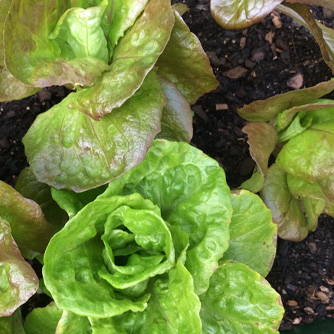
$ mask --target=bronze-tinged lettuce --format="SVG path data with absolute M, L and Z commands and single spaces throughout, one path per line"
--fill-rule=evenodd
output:
M 74 206 L 80 194 L 63 190 L 52 190 L 53 197 L 72 217 L 60 231 L 51 239 L 44 256 L 43 276 L 46 287 L 55 301 L 55 305 L 33 311 L 27 318 L 25 325 L 27 334 L 32 334 L 36 328 L 41 328 L 41 322 L 49 315 L 57 333 L 72 333 L 73 323 L 80 323 L 81 332 L 106 333 L 210 333 L 210 327 L 218 333 L 238 328 L 246 328 L 250 334 L 265 330 L 269 333 L 276 333 L 283 312 L 278 295 L 255 270 L 265 275 L 270 269 L 275 252 L 276 227 L 271 220 L 271 213 L 257 196 L 246 191 L 231 195 L 227 186 L 223 170 L 217 162 L 188 144 L 155 140 L 142 163 L 110 183 L 105 191 L 95 199 L 82 208 Z M 256 240 L 256 231 L 261 231 L 257 246 L 251 249 L 247 246 L 250 240 Z M 261 221 L 255 230 L 257 215 L 261 215 Z M 247 315 L 240 307 L 248 304 Z M 216 315 L 211 317 L 213 307 Z M 226 304 L 226 308 L 216 306 Z M 240 259 L 244 264 L 237 263 Z
M 25 96 L 39 88 L 55 85 L 66 85 L 74 90 L 63 101 L 38 117 L 24 138 L 25 151 L 33 172 L 38 180 L 59 189 L 67 189 L 81 192 L 107 183 L 141 162 L 155 137 L 189 142 L 192 136 L 192 113 L 189 104 L 195 103 L 200 96 L 216 88 L 218 83 L 214 76 L 208 59 L 197 37 L 189 31 L 179 12 L 185 12 L 184 6 L 171 6 L 170 0 L 149 0 L 135 1 L 131 0 L 57 1 L 33 1 L 13 0 L 10 4 L 5 1 L 2 15 L 3 45 L 4 71 L 30 90 L 21 93 Z M 22 97 L 18 86 L 18 98 Z M 14 98 L 8 93 L 8 100 Z M 10 85 L 4 81 L 3 85 Z
M 334 217 L 334 154 L 334 101 L 318 99 L 334 89 L 334 81 L 328 81 L 313 87 L 280 95 L 261 101 L 257 101 L 239 110 L 240 115 L 246 119 L 253 122 L 246 125 L 243 130 L 248 134 L 248 140 L 251 154 L 257 165 L 252 178 L 240 186 L 259 193 L 273 213 L 273 217 L 278 225 L 278 235 L 285 239 L 298 241 L 304 239 L 310 231 L 314 231 L 317 225 L 319 214 L 324 213 Z M 270 154 L 274 154 L 276 159 L 274 164 L 268 168 Z

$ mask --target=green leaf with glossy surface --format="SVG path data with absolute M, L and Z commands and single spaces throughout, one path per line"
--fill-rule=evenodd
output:
M 253 271 L 243 264 L 228 262 L 221 265 L 214 273 L 210 281 L 210 287 L 207 292 L 200 297 L 202 307 L 200 312 L 203 327 L 202 332 L 207 333 L 224 334 L 228 333 L 235 334 L 243 333 L 252 334 L 278 334 L 278 330 L 284 311 L 279 294 L 275 290 L 271 288 L 268 282 L 257 273 Z
M 75 99 L 71 100 L 70 108 L 74 108 L 90 116 L 94 119 L 98 119 L 109 113 L 114 109 L 119 107 L 135 93 L 139 89 L 148 73 L 150 72 L 168 42 L 174 22 L 174 17 L 169 0 L 150 0 L 144 11 L 132 27 L 128 30 L 115 49 L 110 70 L 99 79 L 94 87 L 81 90 L 77 94 Z
M 107 41 L 101 26 L 101 20 L 104 14 L 108 1 L 104 0 L 99 5 L 85 9 L 81 8 L 71 8 L 64 13 L 58 22 L 56 27 L 49 37 L 51 39 L 55 40 L 60 48 L 61 52 L 61 57 L 65 59 L 91 57 L 99 59 L 108 64 L 109 60 Z
M 77 193 L 63 189 L 64 190 L 60 190 L 53 188 L 51 190 L 52 198 L 56 201 L 61 208 L 66 211 L 69 218 L 71 218 L 77 214 L 84 206 L 91 202 L 95 200 L 97 196 L 104 192 L 107 186 L 102 186 L 97 188 L 86 191 L 81 193 Z
M 166 139 L 172 141 L 179 141 L 190 142 L 193 135 L 193 128 L 192 124 L 193 120 L 193 116 L 192 111 L 188 102 L 175 85 L 161 76 L 159 76 L 159 81 L 161 85 L 164 90 L 165 95 L 167 99 L 167 104 L 163 110 L 161 122 L 161 131 L 156 138 Z
M 27 316 L 24 323 L 24 327 L 26 334 L 55 334 L 58 323 L 64 311 L 60 310 L 53 302 L 43 308 L 34 308 Z
M 110 319 L 92 319 L 93 334 L 115 333 L 120 334 L 172 333 L 193 334 L 202 334 L 201 323 L 199 315 L 200 307 L 200 301 L 194 291 L 193 281 L 190 274 L 179 260 L 175 267 L 170 270 L 168 276 L 165 275 L 157 279 L 151 288 L 151 292 L 152 296 L 146 309 L 142 312 L 133 313 L 128 312 Z
M 224 255 L 223 260 L 231 260 L 245 264 L 264 277 L 268 274 L 272 266 L 276 253 L 277 231 L 277 226 L 272 221 L 272 216 L 271 212 L 257 195 L 245 190 L 234 191 L 231 195 L 231 200 L 233 211 L 230 227 L 230 244 L 229 248 Z
M 269 169 L 266 181 L 260 195 L 264 202 L 272 212 L 273 218 L 278 225 L 278 236 L 287 240 L 298 241 L 302 240 L 307 236 L 309 228 L 307 223 L 299 201 L 294 197 L 292 196 L 287 183 L 287 174 L 283 171 L 279 169 L 277 165 L 273 164 Z
M 245 119 L 249 121 L 259 122 L 264 121 L 269 121 L 273 119 L 281 112 L 285 110 L 289 109 L 293 107 L 307 104 L 312 103 L 317 99 L 331 92 L 334 88 L 334 81 L 326 81 L 319 84 L 315 86 L 307 88 L 289 92 L 271 97 L 265 100 L 256 101 L 238 110 L 239 115 Z
M 25 303 L 38 289 L 38 279 L 34 271 L 28 263 L 23 258 L 12 236 L 10 227 L 7 221 L 0 218 L 0 317 L 9 316 L 21 305 Z
M 7 67 L 12 74 L 18 79 L 23 82 L 38 87 L 44 87 L 54 85 L 61 85 L 68 84 L 90 86 L 101 73 L 109 69 L 109 67 L 105 62 L 93 57 L 66 59 L 62 58 L 61 50 L 56 41 L 49 38 L 56 27 L 58 21 L 64 12 L 69 8 L 70 4 L 68 0 L 62 1 L 51 0 L 47 3 L 42 0 L 28 0 L 26 1 L 14 0 L 10 8 L 9 14 L 6 21 L 4 35 L 5 59 Z
M 290 174 L 301 178 L 310 182 L 314 182 L 318 179 L 334 174 L 334 123 L 322 123 L 312 125 L 304 132 L 290 139 L 284 146 L 278 155 L 276 161 L 277 166 L 282 170 Z
M 217 88 L 219 84 L 214 75 L 208 58 L 203 49 L 198 39 L 189 29 L 178 12 L 174 11 L 175 15 L 175 23 L 168 43 L 164 51 L 157 62 L 158 73 L 162 74 L 165 78 L 174 83 L 190 104 L 194 104 L 200 96 Z
M 265 180 L 264 176 L 258 168 L 257 166 L 256 166 L 253 171 L 253 173 L 251 177 L 247 180 L 242 183 L 238 188 L 239 189 L 243 189 L 248 190 L 254 193 L 258 193 L 263 187 Z
M 258 22 L 273 11 L 277 5 L 279 5 L 284 0 L 211 0 L 211 13 L 216 22 L 224 28 L 229 29 L 238 29 L 247 27 L 252 25 Z
M 86 115 L 74 109 L 68 109 L 68 105 L 75 99 L 78 93 L 72 94 L 44 114 L 39 115 L 23 139 L 28 160 L 38 181 L 46 183 L 56 188 L 64 188 L 80 192 L 102 185 L 117 177 L 140 162 L 144 157 L 148 148 L 159 131 L 162 111 L 165 101 L 163 91 L 153 71 L 147 78 L 137 93 L 120 108 L 98 121 L 94 121 Z
M 114 0 L 112 6 L 112 14 L 109 20 L 108 43 L 110 58 L 112 55 L 113 51 L 119 40 L 123 37 L 125 33 L 134 23 L 137 18 L 141 13 L 143 11 L 149 0 L 126 0 L 128 1 L 120 0 Z
M 92 330 L 89 321 L 87 317 L 82 317 L 71 312 L 65 311 L 63 311 L 62 315 L 58 323 L 55 334 L 91 334 Z
M 155 140 L 143 162 L 109 184 L 105 193 L 99 197 L 102 198 L 114 195 L 125 195 L 137 192 L 160 207 L 163 219 L 173 226 L 178 226 L 189 235 L 190 244 L 185 265 L 194 278 L 195 290 L 198 295 L 204 292 L 208 287 L 210 276 L 228 247 L 229 233 L 228 223 L 231 217 L 230 191 L 226 184 L 224 171 L 219 166 L 217 162 L 204 154 L 199 150 L 185 143 L 175 143 L 162 140 Z
M 170 233 L 164 221 L 160 216 L 160 210 L 150 200 L 144 200 L 138 193 L 128 196 L 114 196 L 103 199 L 99 198 L 89 204 L 70 220 L 63 229 L 52 238 L 45 253 L 43 272 L 44 282 L 59 307 L 77 314 L 95 317 L 111 317 L 131 310 L 135 312 L 142 311 L 146 308 L 150 294 L 146 292 L 146 286 L 150 277 L 162 274 L 170 269 L 173 264 L 175 255 Z
M 38 252 L 43 252 L 53 233 L 52 230 L 52 226 L 45 220 L 43 212 L 37 203 L 29 199 L 25 198 L 10 186 L 0 180 L 0 196 L 1 200 L 0 205 L 0 218 L 7 220 L 11 227 L 11 232 L 17 244 L 21 247 Z

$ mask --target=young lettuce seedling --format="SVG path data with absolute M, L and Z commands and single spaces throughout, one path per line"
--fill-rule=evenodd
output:
M 243 131 L 248 134 L 248 142 L 250 146 L 250 152 L 257 166 L 251 179 L 243 183 L 241 187 L 255 192 L 259 192 L 264 201 L 272 211 L 274 220 L 278 223 L 278 235 L 284 239 L 298 241 L 304 239 L 310 231 L 315 231 L 319 215 L 323 212 L 334 217 L 334 100 L 318 99 L 334 90 L 334 81 L 327 81 L 313 87 L 290 92 L 261 101 L 256 101 L 240 109 L 239 113 L 242 117 L 251 122 L 244 127 Z M 268 168 L 268 162 L 271 154 L 275 156 L 275 163 Z

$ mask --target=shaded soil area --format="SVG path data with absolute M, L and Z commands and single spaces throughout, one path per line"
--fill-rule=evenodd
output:
M 223 29 L 211 18 L 208 0 L 187 0 L 182 2 L 187 4 L 191 10 L 183 16 L 190 28 L 199 38 L 209 57 L 220 86 L 213 92 L 204 96 L 193 106 L 194 116 L 194 135 L 192 144 L 217 160 L 225 170 L 229 186 L 233 188 L 238 186 L 251 175 L 254 165 L 249 153 L 246 135 L 242 131 L 245 121 L 238 116 L 237 109 L 257 99 L 262 99 L 300 87 L 308 87 L 331 78 L 331 73 L 322 60 L 318 46 L 308 31 L 288 18 L 275 12 L 257 24 L 247 29 L 228 31 Z M 277 291 L 281 294 L 286 313 L 280 330 L 289 329 L 294 324 L 311 322 L 316 318 L 334 317 L 334 219 L 324 216 L 320 216 L 318 229 L 302 242 L 296 243 L 279 240 L 277 256 L 272 270 L 267 279 Z M 27 165 L 21 140 L 37 115 L 57 103 L 67 94 L 62 87 L 51 87 L 23 100 L 0 104 L 0 179 L 14 186 L 17 175 Z M 334 14 L 318 8 L 313 8 L 315 14 L 330 26 L 334 20 Z

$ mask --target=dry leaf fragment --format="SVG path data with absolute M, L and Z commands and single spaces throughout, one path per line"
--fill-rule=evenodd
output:
M 247 69 L 241 66 L 237 66 L 237 67 L 231 69 L 227 71 L 223 72 L 223 75 L 231 79 L 238 79 L 244 76 L 248 71 Z
M 270 46 L 272 43 L 274 35 L 275 37 L 275 32 L 271 31 L 270 31 L 266 34 L 265 39 L 265 40 L 269 42 Z

